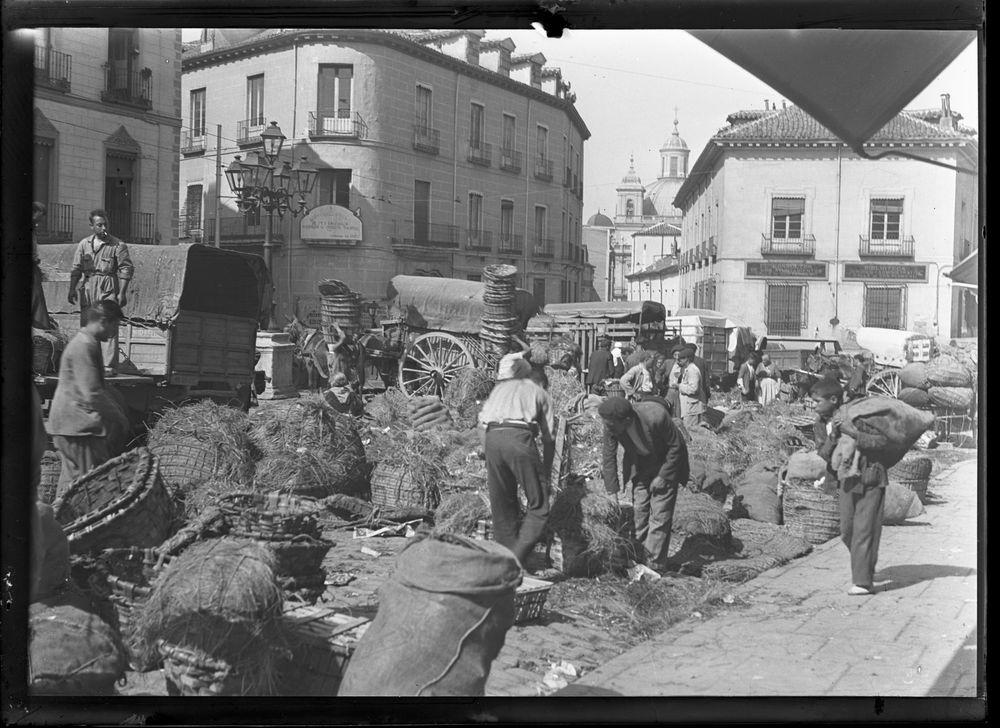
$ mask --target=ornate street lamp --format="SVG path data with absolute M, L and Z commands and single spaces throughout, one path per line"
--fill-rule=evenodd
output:
M 280 156 L 286 137 L 273 120 L 261 134 L 262 150 L 256 152 L 256 162 L 242 161 L 238 155 L 227 168 L 225 173 L 230 187 L 237 201 L 237 208 L 246 216 L 263 208 L 267 213 L 267 221 L 264 232 L 264 259 L 268 271 L 272 271 L 272 249 L 277 246 L 272 241 L 273 214 L 277 212 L 280 220 L 289 210 L 295 217 L 308 211 L 307 196 L 311 194 L 316 177 L 316 171 L 305 166 L 306 156 L 292 166 L 286 161 L 281 161 Z

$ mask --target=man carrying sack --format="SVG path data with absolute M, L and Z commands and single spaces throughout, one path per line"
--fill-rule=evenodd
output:
M 67 345 L 61 357 L 58 382 L 50 409 L 48 429 L 62 462 L 57 494 L 61 495 L 71 481 L 105 462 L 112 456 L 109 443 L 127 425 L 122 422 L 119 408 L 113 401 L 105 385 L 101 345 L 117 332 L 121 317 L 121 310 L 114 301 L 102 300 L 94 303 L 83 311 L 87 323 Z
M 70 275 L 70 288 L 67 299 L 70 304 L 76 303 L 79 291 L 82 327 L 86 327 L 85 312 L 92 304 L 102 301 L 112 301 L 121 309 L 126 305 L 128 288 L 134 269 L 126 243 L 108 233 L 108 213 L 102 209 L 94 209 L 89 217 L 93 234 L 79 242 L 74 253 Z M 112 376 L 117 373 L 118 359 L 118 332 L 116 328 L 101 345 L 105 374 Z M 81 277 L 84 283 L 80 287 Z
M 555 454 L 553 406 L 549 394 L 528 377 L 532 368 L 523 358 L 505 357 L 499 369 L 496 384 L 481 409 L 478 417 L 486 462 L 488 486 L 496 541 L 510 549 L 522 565 L 542 535 L 549 513 L 547 485 Z M 527 512 L 523 522 L 518 529 L 519 504 L 517 494 L 518 483 L 523 490 L 527 501 Z M 540 458 L 534 439 L 538 433 L 542 437 L 544 458 Z
M 603 474 L 606 492 L 616 495 L 620 489 L 618 469 L 618 446 L 624 447 L 622 480 L 632 482 L 633 492 L 635 536 L 643 551 L 636 560 L 645 559 L 646 565 L 661 573 L 666 569 L 674 509 L 679 486 L 688 481 L 690 473 L 687 447 L 681 434 L 674 425 L 667 404 L 659 398 L 649 398 L 633 404 L 622 398 L 608 398 L 600 405 L 598 412 L 605 424 L 602 452 Z

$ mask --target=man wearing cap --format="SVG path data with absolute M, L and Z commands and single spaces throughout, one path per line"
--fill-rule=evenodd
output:
M 621 386 L 629 399 L 638 400 L 645 394 L 652 394 L 654 388 L 653 375 L 651 370 L 653 365 L 653 352 L 643 351 L 640 355 L 637 363 L 627 371 L 620 379 Z
M 485 456 L 494 533 L 498 542 L 511 549 L 522 565 L 542 535 L 549 513 L 547 484 L 555 453 L 553 408 L 550 396 L 545 390 L 529 378 L 531 367 L 522 357 L 506 357 L 500 361 L 496 384 L 481 409 L 478 417 Z M 518 528 L 519 505 L 517 493 L 518 483 L 524 492 L 527 502 L 527 513 Z M 542 437 L 544 457 L 540 457 L 535 442 L 537 433 Z
M 590 355 L 585 383 L 589 393 L 603 394 L 603 382 L 613 376 L 613 362 L 610 349 L 612 341 L 606 337 L 602 337 L 598 340 L 597 349 Z
M 605 424 L 602 452 L 603 475 L 606 492 L 616 495 L 620 489 L 618 466 L 618 445 L 624 449 L 622 481 L 632 480 L 636 543 L 642 546 L 637 558 L 661 573 L 666 568 L 674 509 L 679 485 L 688 481 L 690 472 L 687 447 L 681 434 L 675 426 L 665 403 L 656 397 L 631 404 L 623 398 L 608 398 L 600 405 L 598 412 Z
M 705 405 L 701 398 L 703 394 L 703 388 L 701 374 L 698 368 L 693 362 L 694 353 L 688 344 L 680 351 L 679 358 L 680 375 L 678 385 L 678 390 L 680 402 L 680 415 L 686 427 L 691 428 L 701 425 L 705 410 Z
M 684 347 L 681 343 L 672 348 L 671 352 L 673 360 L 668 370 L 665 383 L 667 388 L 663 396 L 671 408 L 671 412 L 674 417 L 680 417 L 679 383 L 682 370 L 680 363 L 680 354 Z

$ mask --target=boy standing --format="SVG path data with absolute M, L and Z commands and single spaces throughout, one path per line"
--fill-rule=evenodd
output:
M 837 483 L 840 510 L 841 536 L 850 553 L 853 584 L 847 592 L 852 595 L 869 595 L 874 593 L 873 583 L 881 534 L 885 489 L 889 479 L 884 465 L 872 459 L 869 455 L 886 446 L 887 442 L 884 436 L 860 433 L 857 437 L 857 448 L 861 453 L 858 470 L 861 474 L 843 479 Z M 837 413 L 843 403 L 844 393 L 842 385 L 835 378 L 822 378 L 811 387 L 810 394 L 816 405 L 817 419 L 814 430 L 818 453 L 828 464 L 826 480 L 837 481 L 837 476 L 830 463 L 841 436 Z

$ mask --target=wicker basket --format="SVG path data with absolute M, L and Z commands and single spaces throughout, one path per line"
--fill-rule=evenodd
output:
M 172 501 L 160 476 L 156 459 L 147 448 L 138 448 L 110 460 L 72 482 L 64 494 L 52 504 L 56 519 L 62 524 L 73 553 L 85 553 L 103 549 L 135 546 L 141 548 L 158 546 L 169 536 L 174 520 Z
M 199 649 L 179 646 L 161 640 L 157 644 L 157 649 L 163 661 L 163 671 L 166 679 L 168 695 L 193 696 L 236 696 L 243 695 L 242 680 L 229 663 L 211 656 Z
M 277 541 L 273 540 L 265 541 L 264 545 L 271 550 L 275 557 L 276 564 L 274 569 L 276 576 L 282 577 L 312 576 L 322 571 L 322 563 L 330 549 L 334 546 L 334 542 L 303 535 L 289 540 Z
M 793 533 L 800 535 L 812 544 L 824 543 L 840 534 L 839 500 L 836 493 L 828 494 L 808 484 L 799 482 L 793 479 L 783 482 L 782 509 L 784 525 Z
M 53 503 L 56 498 L 62 465 L 61 458 L 56 452 L 46 451 L 43 455 L 40 467 L 40 479 L 36 496 L 38 501 L 48 504 Z
M 605 395 L 608 397 L 616 397 L 623 398 L 626 396 L 624 390 L 619 382 L 615 380 L 606 381 L 605 388 Z
M 32 336 L 32 369 L 35 374 L 46 374 L 54 370 L 54 357 L 55 353 L 53 343 L 45 337 L 39 336 Z
M 413 484 L 409 470 L 396 466 L 380 463 L 373 471 L 371 477 L 371 502 L 376 505 L 384 507 L 394 507 L 400 505 L 411 505 L 432 510 L 436 509 L 439 504 L 440 496 L 436 489 L 423 490 Z
M 303 606 L 285 612 L 282 618 L 282 627 L 293 657 L 281 666 L 280 695 L 285 696 L 336 696 L 341 680 L 358 642 L 370 623 L 368 618 L 357 618 L 335 612 L 329 607 Z
M 316 499 L 275 493 L 268 494 L 243 492 L 226 495 L 220 499 L 219 506 L 229 522 L 233 535 L 266 540 L 288 540 L 302 535 L 319 539 L 322 530 L 319 521 L 321 507 Z
M 931 459 L 926 457 L 916 457 L 912 458 L 904 459 L 888 470 L 888 475 L 892 478 L 899 480 L 926 480 L 930 477 L 933 467 L 933 463 Z
M 158 458 L 161 475 L 170 489 L 177 489 L 189 484 L 209 479 L 215 475 L 218 462 L 218 451 L 212 445 L 191 437 L 185 437 L 150 443 L 149 449 Z
M 927 494 L 929 481 L 926 479 L 894 480 L 898 484 L 914 492 L 922 504 L 926 505 L 927 501 Z
M 514 623 L 518 624 L 540 618 L 552 583 L 550 582 L 525 576 L 515 595 L 515 612 Z

